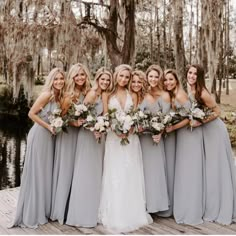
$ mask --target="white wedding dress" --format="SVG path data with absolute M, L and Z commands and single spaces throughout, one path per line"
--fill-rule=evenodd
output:
M 118 233 L 132 231 L 150 223 L 152 223 L 152 218 L 146 211 L 144 180 L 142 157 L 141 146 L 137 135 L 129 135 L 128 139 L 130 143 L 124 146 L 120 145 L 120 139 L 114 132 L 110 131 L 107 135 L 105 150 L 104 165 L 102 184 L 102 189 L 99 213 L 99 222 L 103 224 L 106 228 Z M 114 95 L 109 101 L 108 106 L 109 110 L 115 108 L 119 111 L 122 110 L 120 103 Z M 131 108 L 133 104 L 131 96 L 127 90 L 127 95 L 124 110 L 126 112 Z

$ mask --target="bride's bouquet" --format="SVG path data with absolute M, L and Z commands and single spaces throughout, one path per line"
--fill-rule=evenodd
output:
M 55 132 L 57 134 L 62 131 L 67 132 L 66 128 L 68 125 L 68 121 L 65 117 L 61 117 L 61 114 L 62 110 L 58 108 L 57 108 L 52 111 L 53 112 L 48 112 L 48 118 L 50 125 L 53 129 Z
M 109 117 L 106 115 L 102 116 L 98 116 L 91 114 L 89 114 L 86 119 L 84 124 L 83 127 L 90 130 L 92 132 L 96 131 L 102 134 L 107 132 L 109 128 L 110 124 L 109 123 Z M 99 139 L 98 137 L 98 143 L 102 142 L 101 141 L 100 137 Z
M 121 139 L 120 143 L 121 145 L 125 145 L 129 144 L 128 135 L 131 129 L 132 127 L 133 129 L 134 122 L 130 113 L 130 112 L 116 111 L 118 110 L 114 109 L 108 111 L 110 123 L 111 130 L 117 134 L 117 135 L 122 136 Z

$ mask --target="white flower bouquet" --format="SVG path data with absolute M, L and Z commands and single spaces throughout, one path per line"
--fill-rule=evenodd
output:
M 68 125 L 68 120 L 65 118 L 61 117 L 61 114 L 62 110 L 58 108 L 57 108 L 51 112 L 48 112 L 48 119 L 51 127 L 52 127 L 56 134 L 57 134 L 62 131 L 67 132 L 66 128 Z
M 108 130 L 110 125 L 108 116 L 107 115 L 101 116 L 95 116 L 91 114 L 87 116 L 85 123 L 83 126 L 84 128 L 88 129 L 92 132 L 96 131 L 102 134 L 102 133 L 106 133 Z M 98 137 L 98 143 L 102 142 L 101 141 L 100 137 L 99 139 Z
M 115 109 L 108 111 L 109 115 L 110 124 L 111 130 L 117 134 L 119 136 L 121 136 L 121 142 L 120 140 L 121 145 L 125 145 L 129 144 L 128 136 L 131 129 L 134 125 L 134 120 L 133 122 L 132 115 L 128 112 L 126 113 L 122 111 L 118 111 Z

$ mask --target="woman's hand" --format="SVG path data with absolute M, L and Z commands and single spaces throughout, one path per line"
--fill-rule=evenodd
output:
M 94 131 L 93 133 L 94 135 L 97 140 L 101 138 L 102 137 L 102 133 L 98 132 L 99 131 Z
M 79 127 L 83 125 L 85 121 L 85 119 L 78 119 L 76 123 L 76 127 Z
M 169 127 L 168 125 L 165 129 L 166 133 L 170 133 L 170 132 L 174 131 L 174 128 L 171 124 Z
M 194 128 L 197 127 L 198 127 L 202 125 L 202 123 L 196 120 L 191 120 L 190 122 L 190 126 Z
M 159 143 L 162 135 L 162 133 L 161 133 L 157 135 L 152 135 L 152 138 L 155 143 Z
M 141 133 L 145 130 L 142 126 L 138 126 L 138 132 Z
M 56 133 L 53 127 L 49 125 L 48 125 L 47 129 L 49 130 L 52 135 L 56 135 Z
M 128 137 L 128 133 L 124 134 L 116 134 L 119 138 L 124 139 L 122 138 L 127 138 Z

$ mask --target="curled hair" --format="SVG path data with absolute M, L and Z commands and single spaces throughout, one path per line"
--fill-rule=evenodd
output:
M 146 76 L 144 72 L 140 70 L 136 70 L 132 72 L 131 77 L 129 84 L 129 91 L 134 92 L 132 89 L 132 82 L 133 78 L 135 75 L 139 77 L 139 78 L 142 82 L 142 86 L 141 90 L 137 93 L 138 99 L 139 102 L 143 100 L 145 95 L 147 92 L 148 88 L 148 84 L 146 78 Z
M 170 96 L 172 107 L 174 109 L 176 109 L 175 102 L 176 94 L 175 96 L 174 90 L 172 91 L 167 91 L 164 85 L 164 81 L 166 77 L 167 74 L 169 74 L 173 75 L 176 80 L 177 84 L 176 86 L 178 90 L 181 86 L 182 87 L 176 71 L 177 70 L 171 69 L 166 69 L 163 74 L 163 78 L 162 78 L 164 89 L 164 90 L 168 92 Z
M 50 100 L 56 100 L 61 101 L 64 95 L 65 87 L 65 85 L 59 92 L 59 94 L 56 98 L 55 95 L 53 85 L 54 80 L 59 73 L 64 77 L 65 80 L 65 75 L 64 71 L 60 68 L 53 68 L 49 73 L 45 81 L 45 83 L 42 91 L 46 92 L 50 92 L 51 95 Z
M 117 89 L 117 80 L 118 76 L 122 71 L 127 70 L 129 71 L 131 77 L 132 69 L 132 67 L 130 65 L 124 64 L 122 64 L 118 66 L 115 69 L 115 71 L 113 75 L 114 84 L 113 88 L 111 92 L 111 94 L 115 93 Z M 128 84 L 127 87 L 128 89 Z
M 104 67 L 100 67 L 102 68 L 98 69 L 95 75 L 95 83 L 93 87 L 94 90 L 97 90 L 98 88 L 98 82 L 101 76 L 105 74 L 109 76 L 110 80 L 110 83 L 107 89 L 106 90 L 107 92 L 111 92 L 113 88 L 113 79 L 112 75 L 110 71 Z
M 188 74 L 189 69 L 193 67 L 194 68 L 196 68 L 197 72 L 197 77 L 195 90 L 196 90 L 195 94 L 195 98 L 197 102 L 201 105 L 205 104 L 204 103 L 201 98 L 201 96 L 203 89 L 204 89 L 209 92 L 207 88 L 206 89 L 205 80 L 205 76 L 204 69 L 201 65 L 197 64 L 192 64 L 187 67 L 187 73 L 185 74 Z
M 146 71 L 146 75 L 147 79 L 148 82 L 148 75 L 152 70 L 153 72 L 153 70 L 157 72 L 159 76 L 158 87 L 161 91 L 163 89 L 161 81 L 163 76 L 163 72 L 162 68 L 158 65 L 151 65 L 151 67 L 150 65 Z
M 76 89 L 75 91 L 76 85 L 76 84 L 74 80 L 75 76 L 78 74 L 81 69 L 85 72 L 86 76 L 86 80 L 83 86 L 82 87 L 81 91 L 84 96 L 85 96 L 88 91 L 89 90 L 91 86 L 90 85 L 90 78 L 91 78 L 89 70 L 88 71 L 87 67 L 80 63 L 78 63 L 76 64 L 71 66 L 71 67 L 68 73 L 66 83 L 66 90 L 67 94 L 73 98 L 77 98 Z

